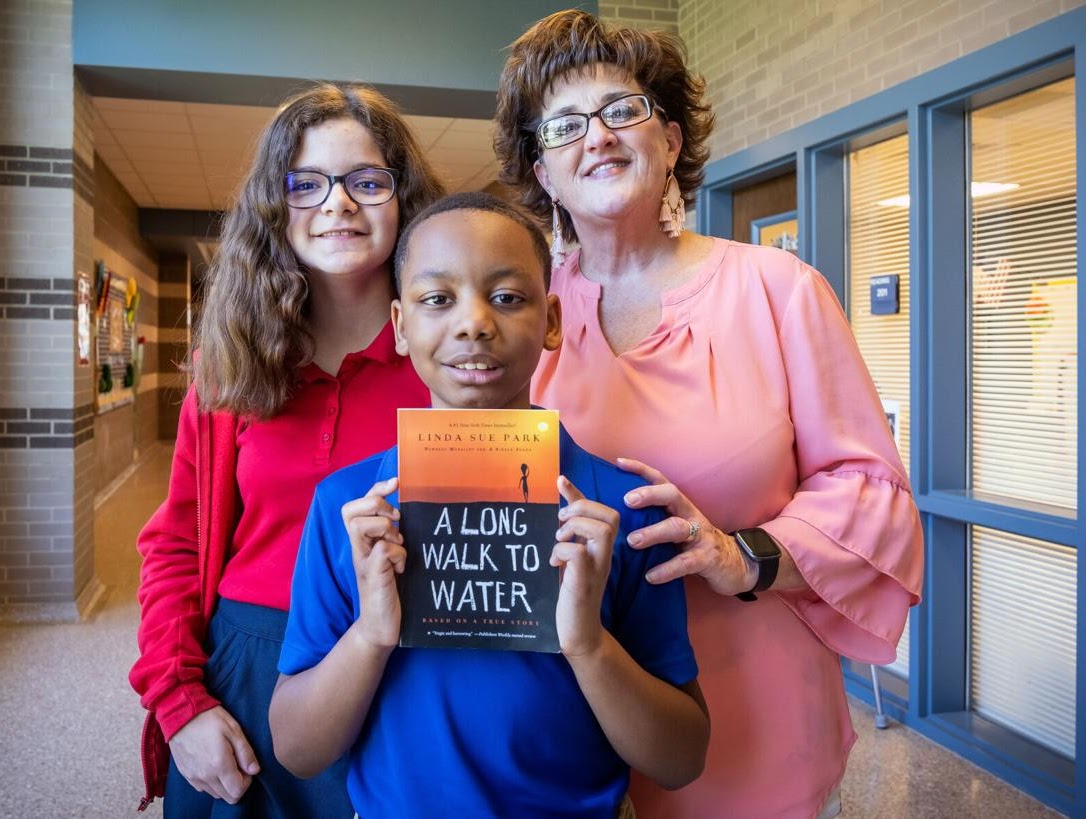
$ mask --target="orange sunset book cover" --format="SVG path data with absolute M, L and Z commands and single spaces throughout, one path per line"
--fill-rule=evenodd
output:
M 404 573 L 399 579 L 402 614 L 400 646 L 493 649 L 559 652 L 555 618 L 559 582 L 557 569 L 548 563 L 558 525 L 559 425 L 556 410 L 399 409 L 398 414 L 398 451 L 400 528 L 408 554 Z

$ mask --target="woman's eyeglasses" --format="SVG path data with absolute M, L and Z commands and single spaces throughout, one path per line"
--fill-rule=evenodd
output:
M 315 171 L 296 171 L 287 173 L 285 179 L 285 199 L 288 206 L 295 208 L 310 208 L 320 206 L 327 200 L 334 185 L 341 182 L 347 196 L 358 205 L 366 206 L 383 204 L 393 198 L 396 188 L 395 171 L 388 168 L 368 167 L 358 169 L 343 175 L 330 175 Z
M 555 148 L 564 146 L 580 140 L 587 134 L 591 119 L 598 116 L 603 124 L 610 130 L 617 130 L 633 126 L 647 121 L 656 110 L 666 117 L 664 110 L 652 102 L 646 94 L 630 94 L 615 100 L 590 113 L 567 113 L 547 120 L 541 123 L 535 131 L 542 148 Z

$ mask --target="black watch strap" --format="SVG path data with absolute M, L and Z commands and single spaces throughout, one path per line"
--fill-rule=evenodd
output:
M 757 528 L 736 531 L 732 534 L 745 556 L 754 562 L 758 569 L 758 576 L 754 585 L 750 590 L 736 594 L 736 598 L 744 602 L 751 602 L 757 600 L 756 592 L 767 590 L 773 585 L 778 572 L 780 560 L 780 546 L 765 530 Z
M 757 600 L 756 592 L 763 591 L 770 588 L 775 580 L 779 566 L 779 558 L 756 562 L 759 572 L 757 581 L 752 589 L 735 595 L 740 600 L 746 602 L 751 602 Z

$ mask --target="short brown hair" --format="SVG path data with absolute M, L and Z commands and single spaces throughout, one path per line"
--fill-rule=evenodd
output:
M 500 180 L 519 189 L 523 203 L 541 218 L 547 218 L 551 210 L 550 198 L 536 178 L 532 167 L 541 154 L 536 135 L 545 97 L 557 79 L 568 73 L 598 64 L 612 64 L 632 77 L 650 98 L 666 111 L 668 119 L 679 124 L 684 141 L 673 172 L 685 199 L 691 203 L 704 178 L 704 166 L 710 153 L 705 141 L 713 128 L 713 113 L 704 100 L 705 81 L 687 70 L 685 49 L 680 39 L 671 33 L 610 26 L 585 11 L 567 10 L 548 16 L 531 27 L 510 46 L 510 52 L 499 81 L 494 147 L 501 166 Z M 572 240 L 577 237 L 568 213 L 561 213 L 564 238 Z
M 222 243 L 208 271 L 203 309 L 192 344 L 201 351 L 195 363 L 196 384 L 202 407 L 265 420 L 279 413 L 295 387 L 299 368 L 312 359 L 313 341 L 309 323 L 307 271 L 294 254 L 287 236 L 289 216 L 283 193 L 284 178 L 308 128 L 339 118 L 354 119 L 369 131 L 391 169 L 397 172 L 396 195 L 399 207 L 399 229 L 444 192 L 407 123 L 392 101 L 362 83 L 320 83 L 287 99 L 264 130 L 245 181 L 223 227 Z

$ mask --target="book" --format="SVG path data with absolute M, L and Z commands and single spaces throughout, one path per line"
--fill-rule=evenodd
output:
M 398 414 L 399 525 L 407 552 L 405 571 L 398 579 L 402 613 L 400 645 L 407 647 L 440 647 L 559 652 L 555 616 L 559 584 L 558 569 L 548 564 L 558 525 L 559 425 L 556 410 L 399 409 Z

